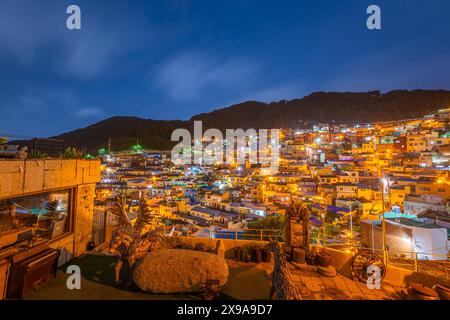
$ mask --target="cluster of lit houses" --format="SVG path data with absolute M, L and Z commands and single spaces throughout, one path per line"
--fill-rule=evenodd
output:
M 328 229 L 324 234 L 324 241 L 339 241 L 339 234 L 351 234 L 369 243 L 374 247 L 380 247 L 380 237 L 377 232 L 382 215 L 388 223 L 387 246 L 391 251 L 430 253 L 423 258 L 433 259 L 434 255 L 448 255 L 448 231 L 450 227 L 450 153 L 449 108 L 418 119 L 351 125 L 332 123 L 307 123 L 297 127 L 280 130 L 280 155 L 278 172 L 268 174 L 264 166 L 247 163 L 243 165 L 198 166 L 192 165 L 176 166 L 170 160 L 170 154 L 150 154 L 143 152 L 135 152 L 104 156 L 102 168 L 102 181 L 97 185 L 95 212 L 103 216 L 115 196 L 126 193 L 137 208 L 140 197 L 145 197 L 153 208 L 157 223 L 170 227 L 171 232 L 196 236 L 214 236 L 215 230 L 244 230 L 251 221 L 265 219 L 269 216 L 283 216 L 293 196 L 310 204 L 316 216 L 311 218 L 320 228 L 326 224 L 337 227 L 335 234 Z
M 283 217 L 292 199 L 302 200 L 310 209 L 311 242 L 321 245 L 335 245 L 338 249 L 350 251 L 357 243 L 397 259 L 448 260 L 450 220 L 450 108 L 419 119 L 355 125 L 308 123 L 278 131 L 280 144 L 277 173 L 267 169 L 272 165 L 253 164 L 175 165 L 170 158 L 170 152 L 147 153 L 137 144 L 127 153 L 111 153 L 101 150 L 101 159 L 29 158 L 0 159 L 0 298 L 19 298 L 33 291 L 35 280 L 44 281 L 55 276 L 55 268 L 95 247 L 109 243 L 115 221 L 109 210 L 117 196 L 126 195 L 130 206 L 129 220 L 136 218 L 140 200 L 145 197 L 152 209 L 155 227 L 161 227 L 166 235 L 243 239 L 263 233 L 248 230 L 254 228 L 283 229 Z

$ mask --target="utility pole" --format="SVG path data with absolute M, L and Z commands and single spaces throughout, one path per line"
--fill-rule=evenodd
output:
M 353 220 L 352 222 L 353 216 L 352 218 L 353 214 L 353 210 L 351 211 L 350 212 L 350 238 L 352 242 L 353 236 Z
M 381 178 L 382 198 L 382 242 L 383 256 L 383 260 L 386 265 L 387 263 L 387 259 L 386 240 L 386 232 L 385 213 L 385 195 L 384 191 L 385 187 L 383 179 L 383 176 L 380 170 Z

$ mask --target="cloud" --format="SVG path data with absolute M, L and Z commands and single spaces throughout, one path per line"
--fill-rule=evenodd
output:
M 60 37 L 59 27 L 55 24 L 56 20 L 47 18 L 53 16 L 57 16 L 57 6 L 41 3 L 37 7 L 21 1 L 2 1 L 0 4 L 0 52 L 3 58 L 12 58 L 23 65 L 29 64 L 32 60 L 37 50 L 41 48 L 45 44 L 50 42 L 53 37 Z
M 128 14 L 119 10 L 105 13 L 103 6 L 89 2 L 81 4 L 82 30 L 67 30 L 66 25 L 66 15 L 67 2 L 54 0 L 28 3 L 24 1 L 10 1 L 0 2 L 0 60 L 14 62 L 26 67 L 44 63 L 49 65 L 47 70 L 67 76 L 90 80 L 103 74 L 108 68 L 112 69 L 115 63 L 124 55 L 145 45 L 153 39 L 152 29 L 140 14 L 133 14 L 133 22 L 118 18 Z M 45 56 L 45 60 L 37 61 Z
M 74 112 L 75 117 L 80 118 L 97 117 L 103 115 L 104 111 L 98 108 L 81 108 L 83 109 L 79 109 Z
M 301 97 L 305 93 L 305 89 L 303 86 L 296 84 L 284 84 L 286 85 L 272 86 L 266 87 L 255 92 L 252 92 L 245 96 L 241 101 L 250 100 L 254 100 L 264 102 L 271 102 L 283 100 L 287 100 Z
M 190 100 L 194 100 L 206 92 L 212 90 L 225 90 L 229 92 L 233 92 L 244 89 L 257 79 L 258 69 L 258 65 L 254 62 L 248 59 L 240 58 L 224 59 L 212 54 L 196 51 L 188 51 L 173 57 L 156 67 L 156 75 L 153 80 L 156 86 L 165 91 L 170 98 L 177 101 Z
M 11 98 L 2 99 L 2 103 L 0 105 L 0 110 L 16 114 L 29 114 L 42 113 L 47 111 L 53 107 L 58 106 L 64 109 L 73 107 L 78 101 L 78 99 L 72 91 L 68 89 L 58 88 L 54 88 L 42 90 L 41 88 L 33 87 L 34 88 L 29 88 L 19 91 L 16 95 Z
M 435 89 L 444 86 L 450 86 L 450 79 L 448 76 L 450 69 L 450 61 L 448 57 L 449 52 L 438 52 L 431 54 L 425 54 L 419 52 L 418 47 L 423 45 L 422 43 L 412 42 L 400 43 L 394 46 L 376 51 L 370 54 L 342 65 L 341 69 L 333 79 L 324 86 L 329 90 L 346 91 L 365 91 L 378 89 L 383 91 L 387 91 L 395 89 Z
M 68 34 L 65 39 L 66 54 L 59 60 L 59 66 L 65 74 L 88 80 L 96 77 L 108 70 L 114 70 L 114 63 L 127 54 L 134 51 L 143 46 L 151 37 L 147 30 L 145 38 L 140 36 L 144 31 L 140 25 L 136 29 L 115 24 L 109 24 L 93 22 L 88 26 Z

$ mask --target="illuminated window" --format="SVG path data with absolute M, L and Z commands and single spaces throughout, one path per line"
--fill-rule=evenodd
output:
M 71 190 L 62 190 L 58 191 L 50 192 L 2 200 L 0 200 L 0 249 L 18 243 L 22 243 L 30 245 L 55 238 L 65 233 L 70 231 Z

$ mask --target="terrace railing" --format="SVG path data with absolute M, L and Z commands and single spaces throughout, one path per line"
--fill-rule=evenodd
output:
M 206 227 L 204 233 L 200 236 L 192 233 L 186 230 L 185 236 L 190 237 L 194 236 L 198 237 L 202 237 L 220 239 L 244 240 L 255 241 L 262 241 L 260 242 L 269 241 L 272 237 L 272 239 L 276 239 L 281 242 L 284 242 L 284 230 L 278 229 L 237 229 L 233 230 L 227 229 L 216 229 L 212 227 Z M 171 236 L 170 233 L 173 227 L 167 226 L 163 226 L 160 232 L 163 232 L 165 236 Z

